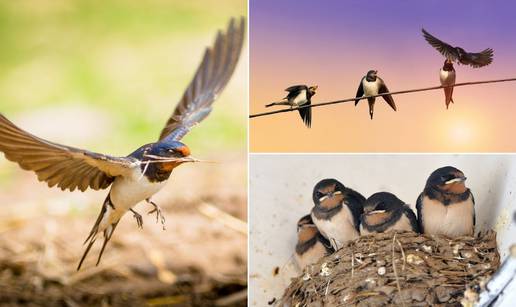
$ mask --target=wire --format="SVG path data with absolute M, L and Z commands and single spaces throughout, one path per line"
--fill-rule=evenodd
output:
M 452 87 L 456 87 L 472 85 L 480 84 L 495 83 L 516 81 L 516 78 L 507 78 L 509 79 L 504 79 L 470 82 L 458 83 L 454 85 L 446 86 L 438 86 L 407 90 L 405 90 L 369 96 L 364 96 L 356 98 L 351 98 L 333 101 L 301 106 L 293 108 L 284 109 L 262 113 L 252 114 L 248 118 L 252 118 L 264 116 L 271 115 L 279 113 L 295 111 L 300 109 L 307 108 L 311 108 L 330 105 L 348 102 L 382 96 L 387 95 L 393 95 L 410 93 L 434 90 Z

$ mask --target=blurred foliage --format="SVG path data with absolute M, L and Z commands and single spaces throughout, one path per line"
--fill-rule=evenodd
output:
M 77 106 L 102 114 L 110 129 L 90 140 L 75 140 L 70 145 L 121 155 L 127 154 L 142 144 L 154 141 L 193 75 L 206 46 L 212 45 L 217 29 L 224 29 L 231 17 L 245 16 L 247 12 L 246 0 L 200 1 L 177 1 L 154 0 L 149 1 L 123 0 L 108 1 L 22 0 L 23 1 L 0 1 L 0 106 L 0 111 L 16 122 L 17 117 L 46 109 L 56 109 Z M 213 114 L 183 140 L 191 147 L 193 155 L 200 156 L 215 152 L 246 150 L 247 106 L 247 49 L 244 49 L 237 71 L 228 87 L 215 104 Z M 61 121 L 49 118 L 49 123 Z

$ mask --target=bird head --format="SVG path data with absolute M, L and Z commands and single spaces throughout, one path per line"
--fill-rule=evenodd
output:
M 450 166 L 446 166 L 438 169 L 433 172 L 429 177 L 426 183 L 426 187 L 435 189 L 441 191 L 456 194 L 460 194 L 464 193 L 467 189 L 465 185 L 466 178 L 463 172 L 454 167 Z
M 312 96 L 315 95 L 316 91 L 318 88 L 318 86 L 316 85 L 312 86 L 310 86 L 309 89 L 310 93 Z
M 313 192 L 313 201 L 316 206 L 320 206 L 326 208 L 332 208 L 337 206 L 341 204 L 344 199 L 344 194 L 346 189 L 343 184 L 338 181 L 334 179 L 324 179 L 319 182 L 315 185 Z
M 369 70 L 366 75 L 366 77 L 367 81 L 373 82 L 371 81 L 376 81 L 378 71 L 376 70 Z
M 453 61 L 451 59 L 447 58 L 444 62 L 443 66 L 443 70 L 448 71 L 450 71 L 454 69 L 453 66 Z
M 398 198 L 394 194 L 387 192 L 379 192 L 372 195 L 368 198 L 364 204 L 364 214 L 369 215 L 387 213 L 391 213 L 403 207 L 404 203 Z
M 299 232 L 303 229 L 309 227 L 316 227 L 315 224 L 314 224 L 310 214 L 304 216 L 298 221 L 297 226 L 297 232 Z
M 157 165 L 157 167 L 166 171 L 170 171 L 177 166 L 183 163 L 192 162 L 197 162 L 201 161 L 190 156 L 190 150 L 188 146 L 178 141 L 169 141 L 167 142 L 162 142 L 153 144 L 150 149 L 145 151 L 142 157 L 144 161 L 151 161 Z

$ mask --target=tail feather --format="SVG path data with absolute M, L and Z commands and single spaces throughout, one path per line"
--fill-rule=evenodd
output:
M 82 264 L 90 250 L 96 239 L 96 237 L 93 237 L 87 247 L 78 265 L 77 270 L 78 271 L 79 271 L 82 265 Z
M 98 257 L 96 265 L 98 265 L 99 264 L 104 251 L 107 244 L 111 238 L 112 235 L 115 229 L 118 224 L 118 222 L 117 222 L 113 224 L 111 224 L 111 226 L 107 228 L 109 229 L 104 230 L 104 241 L 100 252 Z

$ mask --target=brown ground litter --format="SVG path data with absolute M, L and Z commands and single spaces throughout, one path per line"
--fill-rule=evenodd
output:
M 323 258 L 317 263 L 307 267 L 299 277 L 294 278 L 279 302 L 277 306 L 377 306 L 394 305 L 398 306 L 459 305 L 466 288 L 473 288 L 485 282 L 498 268 L 500 259 L 497 249 L 496 234 L 493 230 L 478 235 L 476 238 L 466 237 L 451 239 L 441 236 L 420 235 L 410 232 L 375 234 L 361 237 L 345 246 L 333 254 Z

